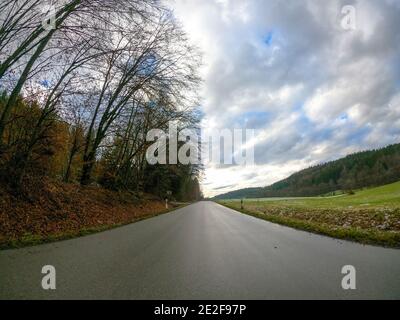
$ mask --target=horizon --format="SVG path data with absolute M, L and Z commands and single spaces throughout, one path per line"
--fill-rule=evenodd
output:
M 239 189 L 235 189 L 228 192 L 220 193 L 216 195 L 211 197 L 207 197 L 207 198 L 212 199 L 216 198 L 220 196 L 245 189 L 249 189 L 266 188 L 271 186 L 278 182 L 285 180 L 298 173 L 303 171 L 314 167 L 323 166 L 333 162 L 338 161 L 347 157 L 358 154 L 366 152 L 381 150 L 389 147 L 395 145 L 400 144 L 400 142 L 396 143 L 392 143 L 385 146 L 379 148 L 367 149 L 361 150 L 356 152 L 350 153 L 342 157 L 318 163 L 308 167 L 304 168 L 292 173 L 284 178 L 271 183 L 271 184 L 260 186 L 253 186 Z

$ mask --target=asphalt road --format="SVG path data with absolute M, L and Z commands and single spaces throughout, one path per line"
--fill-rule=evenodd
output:
M 61 242 L 16 250 L 0 251 L 0 298 L 35 299 L 104 299 L 320 299 L 379 298 L 400 299 L 400 250 L 366 246 L 299 231 L 247 216 L 210 202 L 200 202 L 168 214 L 102 233 Z M 44 291 L 41 286 L 41 270 L 44 265 L 53 265 L 56 269 L 56 290 Z M 344 265 L 353 265 L 356 269 L 356 290 L 344 291 L 341 286 L 342 275 L 341 270 Z

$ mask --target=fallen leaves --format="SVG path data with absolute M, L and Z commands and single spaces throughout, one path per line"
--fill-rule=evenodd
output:
M 29 191 L 25 197 L 15 195 L 0 187 L 0 245 L 12 241 L 16 241 L 25 237 L 48 237 L 65 233 L 77 233 L 82 230 L 99 228 L 109 226 L 125 224 L 165 211 L 165 204 L 159 200 L 139 200 L 133 197 L 130 193 L 116 192 L 94 186 L 82 187 L 78 185 L 56 182 L 45 180 L 34 186 L 29 185 Z

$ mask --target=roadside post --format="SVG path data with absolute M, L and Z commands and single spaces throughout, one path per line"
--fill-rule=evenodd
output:
M 165 200 L 165 206 L 167 210 L 168 208 L 168 200 L 171 195 L 172 195 L 172 191 L 168 190 L 166 193 Z

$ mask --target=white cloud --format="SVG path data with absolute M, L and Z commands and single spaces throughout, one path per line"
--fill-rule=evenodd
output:
M 255 151 L 257 167 L 208 168 L 203 186 L 207 196 L 243 187 L 265 186 L 299 169 L 316 163 L 341 157 L 347 153 L 386 145 L 400 141 L 400 32 L 400 5 L 398 1 L 376 1 L 372 0 L 354 1 L 333 0 L 327 3 L 316 0 L 247 0 L 176 0 L 167 2 L 175 9 L 176 16 L 182 23 L 190 38 L 204 53 L 202 108 L 205 115 L 203 125 L 218 128 L 252 127 L 259 130 Z M 353 31 L 342 30 L 340 23 L 342 5 L 354 4 L 357 14 L 357 29 Z

